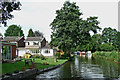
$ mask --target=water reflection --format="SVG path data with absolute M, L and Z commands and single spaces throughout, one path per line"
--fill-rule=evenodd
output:
M 46 72 L 43 73 L 36 76 L 36 80 L 37 78 L 38 80 L 42 78 L 42 79 L 45 78 L 43 79 L 53 78 L 57 79 L 70 78 L 79 78 L 84 79 L 99 78 L 112 78 L 117 79 L 119 78 L 120 80 L 120 69 L 118 72 L 118 69 L 119 65 L 113 62 L 109 61 L 99 58 L 88 59 L 84 57 L 82 58 L 78 56 L 76 56 L 74 60 L 74 61 L 66 63 L 66 64 L 56 69 Z

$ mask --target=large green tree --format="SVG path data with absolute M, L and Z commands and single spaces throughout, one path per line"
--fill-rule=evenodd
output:
M 118 38 L 117 40 L 118 36 L 118 31 L 115 29 L 113 29 L 109 27 L 108 28 L 104 28 L 104 30 L 102 32 L 102 37 L 103 43 L 107 43 L 111 45 L 113 45 L 117 50 L 118 42 Z
M 35 35 L 32 29 L 30 28 L 28 32 L 28 37 L 35 37 Z
M 90 34 L 91 30 L 93 33 L 97 33 L 98 30 L 100 30 L 102 29 L 98 26 L 99 22 L 97 19 L 99 18 L 97 17 L 90 17 L 92 16 L 89 17 L 85 20 L 81 20 L 83 21 L 79 23 L 81 23 L 80 26 L 78 34 L 79 34 L 79 38 L 77 42 L 78 42 L 77 45 L 78 43 L 77 48 L 77 50 L 85 51 L 92 50 L 92 47 L 94 47 L 90 45 L 92 45 L 91 41 L 92 39 Z
M 120 53 L 120 32 L 118 30 L 116 37 L 116 41 L 115 39 L 114 44 L 115 48 L 117 48 L 117 51 L 118 49 Z
M 56 11 L 57 16 L 56 17 L 50 25 L 52 30 L 54 31 L 52 31 L 51 40 L 51 45 L 53 46 L 57 46 L 61 49 L 66 52 L 67 50 L 70 54 L 71 48 L 75 46 L 76 39 L 77 37 L 78 38 L 77 35 L 78 37 L 77 33 L 79 30 L 79 24 L 81 23 L 79 23 L 81 20 L 80 15 L 81 15 L 83 14 L 79 11 L 79 7 L 75 5 L 77 4 L 75 3 L 71 3 L 68 1 L 66 1 L 63 5 L 63 7 L 59 10 Z M 76 36 L 76 38 L 74 38 L 75 36 Z
M 101 34 L 94 34 L 92 37 L 92 42 L 91 40 L 92 46 L 93 46 L 92 51 L 100 51 L 101 49 L 100 45 L 102 44 L 102 38 L 101 40 L 102 36 Z
M 90 38 L 91 40 L 90 31 L 92 31 L 96 33 L 98 28 L 99 30 L 100 28 L 98 26 L 99 22 L 97 21 L 97 17 L 90 17 L 86 19 L 88 20 L 84 20 L 81 18 L 82 12 L 80 12 L 78 5 L 77 7 L 75 2 L 71 3 L 68 1 L 66 1 L 63 5 L 63 7 L 59 10 L 56 11 L 57 16 L 56 17 L 50 25 L 52 30 L 53 30 L 52 32 L 51 39 L 51 43 L 50 41 L 51 46 L 57 46 L 65 52 L 66 52 L 66 51 L 70 53 L 71 52 L 71 48 L 76 48 L 76 46 L 81 45 L 78 47 L 82 47 L 82 45 L 89 43 Z
M 7 26 L 7 20 L 12 19 L 14 16 L 10 13 L 13 12 L 15 10 L 20 10 L 21 3 L 19 1 L 13 0 L 1 0 L 0 3 L 0 27 L 2 23 L 3 24 L 5 25 L 3 26 Z
M 6 36 L 4 37 L 11 36 L 19 36 L 19 32 L 20 32 L 20 36 L 24 36 L 23 31 L 20 26 L 14 25 L 10 25 L 7 29 L 4 34 Z
M 104 43 L 107 43 L 114 44 L 114 42 L 117 38 L 116 34 L 117 36 L 117 30 L 115 29 L 113 29 L 109 27 L 108 28 L 104 28 L 104 30 L 102 32 L 102 39 Z

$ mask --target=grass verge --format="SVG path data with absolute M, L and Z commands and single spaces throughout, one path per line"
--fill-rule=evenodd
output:
M 100 56 L 107 59 L 112 60 L 116 62 L 119 62 L 119 56 L 117 51 L 106 52 L 104 51 L 97 51 L 92 54 L 95 56 Z

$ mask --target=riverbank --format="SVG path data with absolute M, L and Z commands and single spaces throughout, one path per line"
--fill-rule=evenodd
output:
M 19 79 L 17 80 L 21 79 L 19 80 L 24 79 L 28 79 L 32 78 L 36 75 L 40 74 L 41 72 L 45 72 L 59 67 L 63 65 L 67 62 L 68 62 L 68 60 L 62 63 L 63 64 L 58 64 L 58 65 L 46 68 L 42 69 L 32 68 L 34 69 L 28 69 L 24 71 L 19 71 L 21 72 L 10 74 L 12 75 L 7 75 L 2 78 L 4 80 L 6 80 Z
M 117 51 L 106 52 L 104 51 L 97 51 L 93 53 L 93 56 L 101 57 L 108 60 L 113 61 L 116 63 L 119 63 L 119 56 Z
M 7 74 L 10 73 L 11 74 L 15 72 L 16 71 L 23 71 L 27 69 L 32 68 L 32 66 L 31 68 L 32 64 L 26 65 L 25 64 L 24 58 L 23 60 L 18 62 L 12 63 L 3 63 L 2 66 L 2 73 L 3 75 L 7 73 Z M 64 63 L 64 62 L 68 60 L 66 59 L 57 59 L 57 62 L 54 62 L 54 58 L 52 58 L 48 57 L 48 58 L 45 59 L 47 60 L 42 60 L 39 58 L 35 58 L 35 62 L 37 70 L 38 69 L 42 69 L 54 66 Z
M 43 80 L 41 79 L 46 80 L 53 79 L 57 80 L 55 79 L 59 80 L 64 79 L 62 80 L 67 79 L 73 80 L 71 79 L 77 80 L 81 80 L 79 79 L 84 80 L 82 79 L 86 80 L 90 80 L 94 79 L 92 80 L 96 79 L 95 80 L 99 79 L 102 80 L 100 79 L 105 80 L 111 80 L 113 79 L 118 80 L 120 72 L 119 67 L 119 65 L 111 61 L 103 59 L 104 58 L 97 57 L 89 59 L 86 57 L 81 57 L 78 55 L 77 57 L 76 55 L 73 61 L 70 61 L 66 63 L 60 67 L 57 68 L 46 72 L 41 73 L 35 76 L 33 79 L 39 80 Z

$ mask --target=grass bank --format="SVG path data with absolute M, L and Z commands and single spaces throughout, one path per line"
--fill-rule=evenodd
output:
M 15 63 L 3 63 L 2 66 L 2 74 L 8 73 L 12 73 L 16 70 L 17 70 L 21 71 L 23 68 L 28 69 L 29 67 L 27 64 L 25 67 L 25 63 L 24 58 L 23 60 Z M 66 61 L 68 60 L 66 59 L 57 59 L 57 62 L 54 62 L 54 58 L 46 58 L 46 60 L 42 60 L 39 58 L 35 58 L 36 68 L 38 69 L 42 69 L 54 66 L 60 64 L 61 64 Z M 47 63 L 50 65 L 43 65 L 43 63 Z M 30 63 L 30 65 L 31 65 L 31 64 Z
M 106 51 L 97 51 L 93 53 L 93 56 L 99 56 L 113 61 L 118 62 L 119 62 L 119 58 L 118 51 L 104 52 Z

